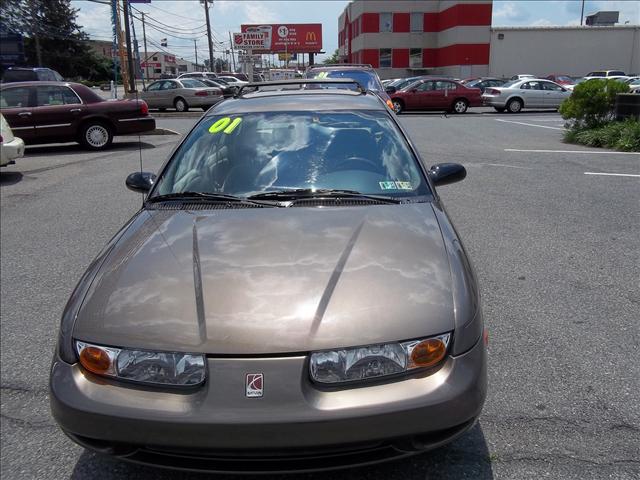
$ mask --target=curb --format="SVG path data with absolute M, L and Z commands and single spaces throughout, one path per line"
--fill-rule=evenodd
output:
M 149 115 L 155 118 L 199 118 L 204 115 L 205 111 L 197 112 L 180 112 L 182 113 L 174 112 L 167 112 L 149 111 Z

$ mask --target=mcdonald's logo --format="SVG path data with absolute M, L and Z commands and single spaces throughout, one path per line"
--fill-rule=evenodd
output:
M 316 33 L 312 31 L 307 31 L 306 34 L 305 40 L 308 42 L 312 41 L 316 43 L 317 39 Z

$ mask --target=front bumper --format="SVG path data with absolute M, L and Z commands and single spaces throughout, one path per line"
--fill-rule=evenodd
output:
M 4 166 L 10 164 L 17 158 L 23 157 L 25 149 L 25 145 L 22 139 L 18 137 L 14 137 L 12 141 L 4 143 L 0 146 L 0 166 Z
M 71 438 L 86 447 L 135 461 L 169 467 L 219 471 L 255 471 L 310 470 L 368 463 L 399 457 L 445 444 L 471 427 L 481 412 L 486 393 L 486 350 L 480 340 L 471 350 L 457 357 L 449 357 L 437 372 L 353 388 L 318 389 L 309 381 L 307 359 L 303 356 L 268 358 L 208 358 L 208 381 L 201 387 L 190 391 L 162 390 L 118 383 L 88 374 L 78 365 L 70 365 L 55 357 L 51 372 L 51 405 L 54 418 Z M 246 398 L 244 381 L 246 373 L 264 373 L 264 397 Z M 310 458 L 320 460 L 316 466 Z

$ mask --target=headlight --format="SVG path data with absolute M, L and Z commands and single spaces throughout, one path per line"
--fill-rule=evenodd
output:
M 136 382 L 172 386 L 194 386 L 204 382 L 206 374 L 204 355 L 164 352 L 156 352 L 114 348 L 95 345 L 76 341 L 76 345 L 81 365 L 90 372 L 97 374 Z
M 396 374 L 419 368 L 429 368 L 438 364 L 445 358 L 451 334 L 446 334 L 434 337 L 398 343 L 393 343 L 311 353 L 310 370 L 312 379 L 317 382 L 326 384 L 348 382 Z

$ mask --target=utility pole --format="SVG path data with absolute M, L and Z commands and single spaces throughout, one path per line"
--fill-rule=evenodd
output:
M 123 0 L 123 4 L 125 28 L 125 38 L 126 42 L 127 58 L 129 74 L 129 93 L 132 93 L 136 91 L 135 78 L 135 74 L 133 58 L 133 54 L 131 44 L 131 40 L 129 18 L 129 7 L 128 0 Z
M 207 33 L 209 53 L 209 67 L 210 71 L 213 71 L 213 45 L 212 41 L 211 28 L 208 5 L 210 0 L 203 0 L 204 4 L 206 21 Z
M 142 19 L 143 37 L 144 47 L 145 59 L 144 64 L 145 62 L 145 78 L 148 82 L 149 78 L 148 61 L 149 58 L 147 50 L 147 42 L 146 38 L 145 21 L 145 13 L 141 13 Z
M 581 20 L 580 25 L 583 26 L 584 10 L 585 4 L 585 0 L 582 0 L 581 16 Z
M 229 30 L 229 36 L 231 52 L 232 57 L 233 71 L 234 72 L 236 71 L 235 56 L 232 38 L 231 36 L 231 32 Z
M 116 25 L 118 33 L 117 37 L 118 41 L 118 52 L 120 59 L 121 76 L 123 84 L 123 91 L 124 89 L 126 92 L 129 75 L 127 66 L 127 62 L 125 60 L 125 50 L 123 42 L 123 37 L 120 19 L 120 0 L 114 0 L 116 7 Z M 116 88 L 116 98 L 117 96 L 117 86 Z
M 193 39 L 194 45 L 195 59 L 196 71 L 198 68 L 198 59 L 197 44 L 197 40 L 195 39 Z

